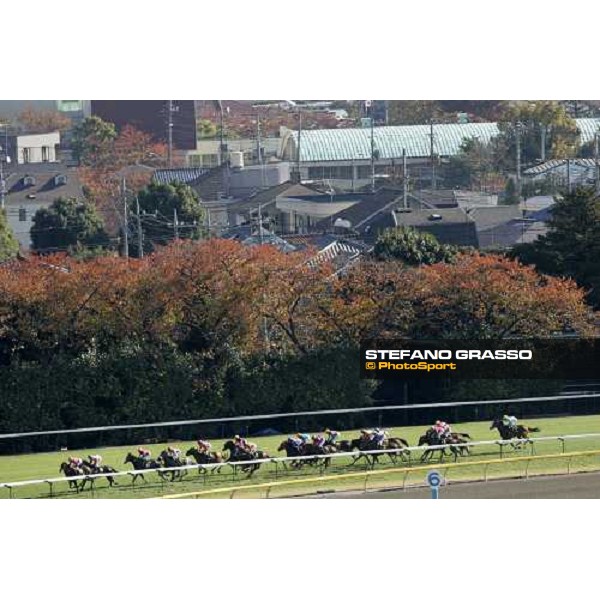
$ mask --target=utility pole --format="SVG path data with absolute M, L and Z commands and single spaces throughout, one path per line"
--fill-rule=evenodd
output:
M 124 248 L 124 256 L 127 260 L 129 257 L 128 218 L 127 203 L 127 199 L 126 180 L 124 177 L 122 180 L 122 194 L 124 218 L 123 220 L 124 224 L 123 228 Z
M 430 121 L 430 150 L 431 170 L 431 174 L 432 190 L 435 190 L 437 186 L 436 178 L 435 165 L 435 155 L 434 144 L 435 140 L 434 135 L 434 121 L 432 118 Z
M 178 222 L 177 210 L 178 209 L 174 208 L 174 238 L 175 240 L 179 239 Z
M 168 135 L 168 167 L 172 169 L 172 161 L 173 139 L 173 121 L 172 117 L 173 113 L 173 100 L 168 100 Z
M 0 153 L 0 209 L 4 210 L 5 206 L 6 184 L 5 184 L 3 167 L 3 163 L 4 159 Z
M 408 181 L 407 164 L 407 160 L 406 151 L 404 148 L 403 151 L 402 157 L 403 163 L 403 206 L 405 209 L 408 208 Z
M 298 183 L 302 182 L 300 167 L 301 167 L 301 145 L 302 123 L 302 114 L 300 106 L 298 106 L 298 134 L 297 157 L 297 163 Z
M 544 161 L 546 160 L 546 136 L 547 132 L 546 127 L 543 123 L 540 123 L 541 131 L 541 141 L 540 152 L 541 160 Z
M 264 240 L 263 236 L 262 217 L 261 206 L 259 203 L 258 210 L 259 231 L 259 235 L 260 243 L 262 244 Z
M 519 202 L 521 198 L 521 124 L 518 122 L 515 127 L 516 143 L 516 190 Z
M 375 191 L 375 158 L 374 135 L 374 128 L 373 105 L 371 100 L 370 111 L 370 116 L 371 138 L 371 191 L 374 195 Z
M 570 159 L 568 158 L 566 159 L 567 171 L 567 187 L 568 193 L 571 193 L 572 189 L 571 178 L 571 172 Z
M 595 184 L 596 193 L 600 193 L 600 174 L 599 151 L 599 144 L 600 132 L 596 132 L 594 140 L 594 149 L 595 169 L 596 173 Z
M 263 188 L 267 187 L 265 179 L 265 166 L 263 160 L 263 155 L 261 147 L 261 141 L 260 118 L 260 114 L 258 110 L 256 115 L 257 119 L 256 123 L 257 127 L 256 136 L 257 134 L 257 157 L 258 163 L 261 167 L 261 187 Z
M 138 243 L 138 258 L 143 258 L 143 233 L 142 229 L 140 212 L 139 199 L 136 194 L 136 205 L 137 221 Z

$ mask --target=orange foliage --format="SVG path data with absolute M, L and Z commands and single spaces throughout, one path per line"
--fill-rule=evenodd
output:
M 592 311 L 585 303 L 585 294 L 572 281 L 539 275 L 531 268 L 496 256 L 462 255 L 456 264 L 438 264 L 411 270 L 392 262 L 365 262 L 341 277 L 333 277 L 330 264 L 310 262 L 310 252 L 285 254 L 270 246 L 247 247 L 235 241 L 215 239 L 203 242 L 179 241 L 142 260 L 104 257 L 82 262 L 62 255 L 7 263 L 0 267 L 0 347 L 6 352 L 40 360 L 62 350 L 75 355 L 110 348 L 113 343 L 170 345 L 211 356 L 234 349 L 239 355 L 259 353 L 304 353 L 318 347 L 356 344 L 362 339 L 377 337 L 446 338 L 471 338 L 542 337 L 569 328 L 583 336 L 595 334 Z

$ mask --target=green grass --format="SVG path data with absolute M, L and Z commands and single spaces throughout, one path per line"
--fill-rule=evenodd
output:
M 317 485 L 305 483 L 301 480 L 322 474 L 319 468 L 305 467 L 300 470 L 286 471 L 280 464 L 275 471 L 274 465 L 264 465 L 251 479 L 240 473 L 235 474 L 230 467 L 224 467 L 220 475 L 200 476 L 197 471 L 190 471 L 182 482 L 168 483 L 161 481 L 156 473 L 147 474 L 147 484 L 139 483 L 133 488 L 128 478 L 119 478 L 120 486 L 110 489 L 104 480 L 98 480 L 93 493 L 86 491 L 80 494 L 68 490 L 67 483 L 55 484 L 54 496 L 64 498 L 143 498 L 197 491 L 209 487 L 216 488 L 273 481 L 288 478 L 299 479 L 297 484 L 272 489 L 270 496 L 299 494 L 322 489 L 355 489 L 364 487 L 364 478 L 342 479 Z M 58 466 L 70 453 L 53 452 L 0 457 L 0 483 L 59 477 Z M 600 432 L 600 416 L 539 419 L 525 419 L 523 423 L 541 428 L 540 436 L 553 436 Z M 475 448 L 470 457 L 458 459 L 465 467 L 449 470 L 447 475 L 450 480 L 465 479 L 482 479 L 483 467 L 468 464 L 473 461 L 499 458 L 498 448 L 494 446 Z M 389 474 L 382 471 L 402 464 L 393 465 L 386 456 L 375 469 L 383 472 L 370 476 L 367 488 L 423 483 L 425 471 L 412 473 L 404 479 L 404 474 Z M 127 471 L 131 466 L 122 464 L 127 451 L 135 451 L 135 447 L 123 447 L 97 448 L 73 451 L 80 456 L 96 453 L 102 454 L 105 464 Z M 498 439 L 498 432 L 489 430 L 489 421 L 454 424 L 454 430 L 468 432 L 475 441 Z M 529 475 L 566 472 L 567 462 L 564 458 L 531 462 Z M 525 463 L 508 463 L 489 466 L 488 477 L 522 476 L 525 470 Z M 567 440 L 566 452 L 600 450 L 600 438 Z M 351 467 L 349 458 L 332 461 L 332 465 L 323 475 L 366 470 L 364 460 Z M 17 498 L 48 497 L 48 484 L 22 487 L 13 489 L 13 495 Z M 578 457 L 570 461 L 571 472 L 600 469 L 600 457 Z M 392 435 L 405 438 L 413 446 L 425 430 L 424 426 L 389 429 Z M 272 456 L 283 456 L 276 449 L 285 435 L 253 439 Z M 559 441 L 536 442 L 536 455 L 561 453 L 562 447 Z M 529 450 L 514 451 L 506 449 L 504 457 L 525 455 Z M 266 492 L 246 490 L 235 495 L 261 496 Z M 195 443 L 188 440 L 176 443 L 184 452 Z M 163 444 L 150 447 L 155 457 L 164 448 Z M 221 450 L 223 440 L 214 440 L 213 449 Z M 345 440 L 356 436 L 356 431 L 342 433 Z M 0 488 L 0 498 L 9 498 L 9 491 Z M 412 465 L 418 464 L 420 453 L 415 454 Z

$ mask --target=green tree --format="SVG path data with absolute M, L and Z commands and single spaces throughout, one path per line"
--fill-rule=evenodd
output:
M 401 125 L 424 124 L 428 123 L 432 119 L 440 119 L 445 116 L 437 101 L 421 100 L 397 100 L 389 102 L 388 109 L 389 123 L 392 125 Z
M 514 247 L 512 254 L 524 263 L 535 265 L 538 270 L 548 274 L 573 278 L 578 284 L 590 290 L 589 299 L 595 306 L 600 306 L 600 198 L 591 190 L 581 188 L 559 199 L 553 208 L 548 233 L 531 244 L 524 244 Z
M 35 213 L 31 230 L 31 236 L 34 249 L 40 251 L 66 251 L 74 255 L 88 248 L 102 249 L 109 245 L 109 240 L 104 228 L 104 223 L 93 204 L 74 198 L 58 198 L 47 208 L 41 208 Z
M 74 158 L 78 160 L 81 165 L 95 167 L 95 168 L 106 166 L 112 155 L 113 143 L 117 137 L 117 132 L 114 124 L 107 122 L 96 116 L 92 116 L 85 119 L 73 129 L 73 135 L 71 143 Z
M 411 228 L 402 227 L 383 231 L 377 240 L 374 249 L 374 255 L 381 260 L 399 260 L 406 264 L 411 266 L 428 265 L 440 262 L 453 262 L 458 250 L 452 246 L 440 244 L 434 236 L 428 233 L 421 233 Z
M 5 211 L 0 209 L 0 262 L 3 262 L 16 256 L 19 249 L 19 245 L 7 221 Z
M 192 188 L 184 184 L 178 182 L 170 184 L 160 184 L 152 183 L 140 192 L 138 197 L 141 214 L 141 220 L 145 251 L 152 251 L 155 245 L 164 245 L 176 238 L 183 238 L 196 239 L 200 238 L 204 221 L 204 213 L 198 197 Z M 133 248 L 129 252 L 135 254 L 138 242 L 136 239 L 132 239 Z M 132 214 L 137 210 L 137 206 L 131 205 Z
M 207 119 L 201 119 L 197 124 L 197 132 L 199 138 L 215 138 L 217 135 L 218 129 L 216 125 L 211 121 Z
M 500 166 L 500 160 L 504 149 L 497 139 L 493 139 L 488 143 L 484 143 L 476 138 L 465 138 L 462 143 L 458 154 L 450 157 L 443 171 L 445 187 L 455 188 L 455 187 L 484 189 L 488 180 L 499 176 Z
M 500 140 L 505 146 L 504 167 L 508 170 L 514 170 L 516 165 L 517 129 L 519 130 L 521 149 L 521 158 L 523 166 L 541 158 L 543 145 L 546 158 L 567 158 L 576 156 L 579 148 L 579 133 L 574 119 L 567 114 L 564 106 L 554 101 L 539 101 L 537 102 L 518 102 L 509 105 L 499 123 L 500 135 Z

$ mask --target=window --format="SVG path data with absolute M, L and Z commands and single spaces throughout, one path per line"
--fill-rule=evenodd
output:
M 30 149 L 28 148 L 22 148 L 22 155 L 23 163 L 29 163 L 30 161 Z
M 48 162 L 49 160 L 49 147 L 45 146 L 42 146 L 41 151 L 42 149 L 42 161 L 44 162 Z

